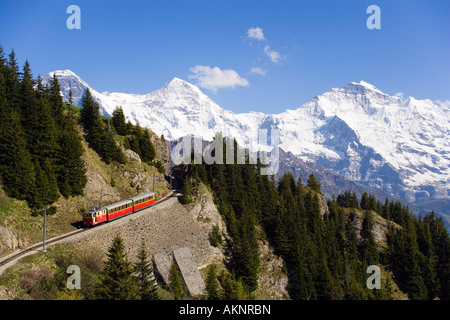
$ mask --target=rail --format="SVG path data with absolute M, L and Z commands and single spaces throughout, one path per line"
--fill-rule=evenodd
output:
M 4 273 L 7 268 L 20 259 L 36 251 L 37 252 L 42 250 L 43 242 L 40 242 L 10 254 L 0 259 L 0 275 Z M 93 228 L 81 228 L 62 235 L 56 236 L 50 239 L 46 240 L 46 246 L 50 245 L 55 244 L 65 239 L 75 236 L 92 229 Z M 174 196 L 175 192 L 173 189 L 170 193 L 157 201 L 154 204 L 147 208 L 136 211 L 135 213 L 139 211 L 154 207 L 166 201 L 170 198 Z M 120 217 L 120 218 L 110 222 L 109 222 L 112 226 L 115 221 L 119 220 L 124 217 Z M 6 265 L 11 264 L 8 266 Z

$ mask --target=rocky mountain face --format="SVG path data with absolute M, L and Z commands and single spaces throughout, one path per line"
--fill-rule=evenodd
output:
M 100 105 L 103 115 L 111 115 L 116 106 L 122 106 L 127 120 L 152 129 L 158 135 L 163 134 L 167 140 L 175 140 L 188 134 L 210 141 L 216 132 L 222 132 L 224 136 L 234 137 L 240 145 L 247 146 L 257 141 L 258 129 L 279 130 L 280 148 L 287 152 L 280 156 L 282 171 L 298 171 L 305 165 L 312 167 L 319 165 L 324 170 L 329 170 L 328 179 L 334 180 L 337 185 L 340 178 L 347 184 L 355 183 L 412 202 L 428 202 L 438 199 L 445 202 L 450 200 L 450 171 L 449 108 L 426 100 L 417 100 L 411 97 L 404 100 L 398 97 L 388 95 L 366 82 L 353 82 L 342 88 L 333 88 L 296 109 L 276 114 L 266 114 L 255 112 L 237 114 L 223 109 L 202 92 L 199 88 L 181 79 L 175 78 L 160 89 L 144 95 L 105 92 L 100 93 L 91 88 L 80 78 L 70 70 L 49 72 L 44 81 L 55 74 L 59 79 L 63 96 L 67 100 L 69 89 L 72 89 L 74 104 L 80 105 L 83 92 L 89 87 L 94 98 Z

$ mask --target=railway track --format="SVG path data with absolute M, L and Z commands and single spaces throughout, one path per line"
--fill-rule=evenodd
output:
M 43 242 L 39 242 L 41 243 L 34 244 L 17 252 L 13 253 L 2 258 L 0 258 L 0 275 L 7 269 L 7 265 L 26 256 L 34 252 L 42 251 Z M 81 228 L 59 236 L 54 237 L 45 241 L 46 246 L 54 244 L 60 242 L 60 241 L 80 234 L 87 231 L 91 230 L 96 227 L 91 228 Z M 112 224 L 116 221 L 121 219 L 125 217 L 147 209 L 152 208 L 168 200 L 177 195 L 173 190 L 172 192 L 156 202 L 152 206 L 136 211 L 131 214 L 125 215 L 116 220 L 105 223 L 107 224 L 111 223 Z

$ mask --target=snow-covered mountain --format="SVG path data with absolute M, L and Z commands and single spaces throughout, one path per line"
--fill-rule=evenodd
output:
M 67 100 L 69 89 L 72 89 L 74 104 L 81 106 L 81 98 L 87 87 L 99 104 L 104 115 L 111 115 L 116 106 L 122 106 L 127 120 L 149 128 L 159 135 L 163 134 L 168 139 L 173 140 L 189 134 L 209 140 L 218 132 L 234 137 L 241 145 L 247 145 L 249 137 L 256 137 L 259 129 L 279 129 L 281 148 L 307 162 L 315 162 L 347 179 L 359 182 L 413 202 L 450 198 L 450 164 L 449 119 L 450 109 L 427 100 L 417 100 L 411 97 L 405 100 L 385 94 L 372 85 L 363 81 L 350 83 L 345 88 L 334 88 L 294 110 L 287 110 L 279 114 L 266 114 L 255 112 L 236 114 L 220 107 L 197 87 L 181 79 L 175 78 L 160 89 L 144 95 L 102 92 L 97 92 L 70 70 L 53 71 L 44 77 L 44 81 L 55 74 L 59 79 L 63 96 Z

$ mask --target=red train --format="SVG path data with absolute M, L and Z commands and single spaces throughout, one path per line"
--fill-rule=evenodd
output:
M 106 221 L 111 221 L 120 217 L 137 211 L 145 208 L 155 203 L 155 192 L 147 192 L 139 195 L 125 200 L 102 207 L 98 208 L 92 208 L 87 212 L 83 214 L 83 222 L 84 226 L 93 226 Z

